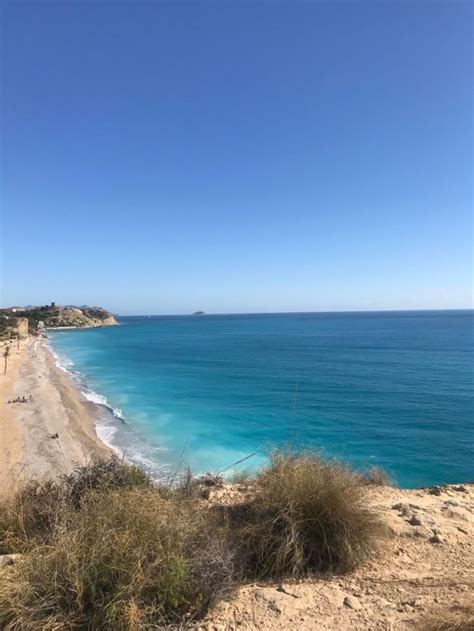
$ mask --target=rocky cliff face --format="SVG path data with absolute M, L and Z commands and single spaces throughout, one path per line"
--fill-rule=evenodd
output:
M 15 325 L 16 331 L 20 338 L 24 338 L 28 336 L 29 327 L 29 323 L 27 318 L 23 317 L 18 317 L 16 318 L 15 319 Z
M 18 308 L 0 310 L 0 324 L 7 333 L 14 328 L 20 336 L 25 336 L 30 332 L 34 333 L 44 328 L 52 328 L 71 327 L 80 328 L 106 326 L 119 324 L 106 309 L 95 307 L 61 307 L 52 303 L 51 305 L 21 309 L 21 317 L 17 315 Z
M 12 314 L 8 315 L 2 312 L 0 315 L 0 338 L 5 339 L 16 339 L 18 336 L 20 339 L 28 337 L 29 327 L 29 323 L 28 318 L 22 317 L 16 317 Z
M 76 327 L 80 328 L 106 326 L 114 325 L 118 324 L 114 317 L 104 309 L 94 308 L 56 307 L 44 314 L 44 318 L 41 320 L 46 328 L 71 327 Z

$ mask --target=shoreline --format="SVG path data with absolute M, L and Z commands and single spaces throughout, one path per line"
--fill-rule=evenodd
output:
M 106 407 L 109 414 L 116 416 L 115 411 L 106 404 L 89 399 L 69 371 L 57 365 L 58 358 L 45 337 L 30 337 L 23 341 L 18 351 L 16 343 L 10 343 L 11 351 L 6 375 L 0 374 L 0 403 L 2 410 L 0 425 L 0 498 L 29 480 L 52 478 L 70 471 L 77 465 L 85 464 L 95 457 L 110 457 L 113 453 L 125 458 L 125 453 L 105 440 L 97 430 Z M 31 394 L 33 400 L 26 403 L 6 403 L 10 399 L 25 396 L 28 400 Z M 399 488 L 406 491 L 423 490 L 431 487 L 421 486 L 413 488 Z M 436 485 L 442 488 L 470 482 L 461 482 Z M 60 437 L 56 439 L 50 438 L 57 433 Z M 85 328 L 81 327 L 60 327 L 65 328 Z
M 85 464 L 95 457 L 108 457 L 115 452 L 97 436 L 96 424 L 100 411 L 100 406 L 85 399 L 68 374 L 57 366 L 52 352 L 47 346 L 43 338 L 30 337 L 19 346 L 12 349 L 6 375 L 0 375 L 0 404 L 2 408 L 2 420 L 0 426 L 0 495 L 7 495 L 29 480 L 52 478 L 71 471 L 75 466 Z M 27 403 L 6 403 L 10 400 L 25 396 Z M 59 438 L 52 438 L 57 433 Z

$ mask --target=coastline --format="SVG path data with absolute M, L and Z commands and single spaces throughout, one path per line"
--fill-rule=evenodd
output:
M 119 410 L 111 408 L 104 397 L 78 382 L 65 367 L 61 367 L 60 360 L 46 338 L 29 336 L 17 350 L 16 343 L 10 343 L 11 351 L 6 375 L 0 374 L 0 403 L 2 410 L 0 425 L 0 496 L 28 480 L 39 478 L 51 478 L 71 470 L 78 464 L 84 464 L 96 456 L 106 457 L 116 453 L 130 462 L 142 467 L 153 477 L 160 478 L 160 466 L 165 472 L 166 466 L 162 458 L 155 466 L 153 457 L 148 457 L 153 448 L 142 441 L 124 423 L 119 441 L 110 439 L 116 433 L 116 418 L 123 419 Z M 26 403 L 7 404 L 8 399 L 25 396 L 28 400 L 31 394 L 33 400 Z M 59 439 L 50 438 L 58 432 Z M 456 483 L 464 483 L 461 477 Z M 415 489 L 420 487 L 401 487 Z
M 367 501 L 385 520 L 390 536 L 385 547 L 378 550 L 376 556 L 354 573 L 293 582 L 288 580 L 276 586 L 270 583 L 250 583 L 239 588 L 228 601 L 218 603 L 198 627 L 199 631 L 212 631 L 216 628 L 271 631 L 311 631 L 315 628 L 333 629 L 335 619 L 341 631 L 357 628 L 410 628 L 439 607 L 461 608 L 468 602 L 473 583 L 474 485 L 468 483 L 421 489 L 401 489 L 389 486 L 367 487 Z M 86 400 L 70 375 L 56 364 L 56 358 L 45 339 L 30 337 L 19 349 L 12 347 L 7 373 L 0 375 L 0 387 L 2 411 L 0 426 L 0 497 L 32 479 L 53 477 L 69 471 L 77 464 L 84 464 L 96 456 L 108 456 L 113 452 L 97 437 L 94 421 L 100 417 L 101 406 Z M 226 485 L 210 490 L 209 507 L 234 504 L 246 500 L 246 485 Z M 32 402 L 8 404 L 6 400 L 24 395 L 28 400 L 31 393 Z M 50 438 L 57 431 L 60 439 Z
M 99 439 L 95 429 L 95 422 L 99 414 L 99 406 L 85 399 L 72 381 L 69 375 L 57 366 L 52 352 L 47 346 L 44 339 L 30 337 L 18 348 L 12 348 L 6 375 L 0 375 L 0 404 L 2 408 L 2 420 L 0 426 L 0 495 L 7 495 L 23 483 L 33 479 L 51 478 L 69 472 L 77 465 L 85 464 L 95 457 L 108 457 L 114 451 Z M 25 396 L 27 403 L 6 403 L 10 400 Z M 59 438 L 50 438 L 57 433 Z

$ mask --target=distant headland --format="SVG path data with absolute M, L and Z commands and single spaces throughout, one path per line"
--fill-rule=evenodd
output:
M 31 333 L 36 334 L 45 329 L 72 328 L 85 328 L 114 325 L 119 324 L 111 313 L 100 307 L 78 306 L 59 306 L 53 302 L 48 305 L 21 307 L 16 306 L 0 310 L 0 337 L 4 338 L 13 337 L 24 337 Z
M 203 311 L 197 311 L 192 314 L 192 315 L 196 316 L 200 316 L 205 315 L 205 312 Z

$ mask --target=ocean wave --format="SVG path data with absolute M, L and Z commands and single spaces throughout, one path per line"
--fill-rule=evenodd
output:
M 112 413 L 114 417 L 120 419 L 121 421 L 126 422 L 125 418 L 119 408 L 115 408 L 109 404 L 106 397 L 92 390 L 81 390 L 81 394 L 89 401 L 95 404 L 103 406 L 107 408 Z
M 64 372 L 68 373 L 72 373 L 72 367 L 74 366 L 74 362 L 70 359 L 66 357 L 58 355 L 58 354 L 50 344 L 46 342 L 45 345 L 54 358 L 56 367 Z M 36 346 L 35 349 L 36 351 Z
M 53 357 L 57 367 L 68 374 L 75 386 L 86 400 L 105 410 L 95 418 L 95 430 L 99 439 L 126 461 L 142 468 L 156 481 L 164 480 L 169 474 L 169 466 L 161 461 L 160 455 L 167 451 L 166 447 L 151 444 L 133 431 L 126 419 L 121 409 L 113 407 L 105 396 L 93 390 L 87 382 L 85 376 L 76 369 L 73 361 L 67 357 L 57 353 L 52 343 L 48 341 L 44 343 Z
M 127 425 L 118 425 L 113 417 L 110 413 L 110 408 L 106 406 L 108 414 L 97 420 L 95 426 L 97 435 L 101 441 L 127 462 L 138 466 L 148 473 L 152 479 L 158 482 L 165 480 L 169 476 L 170 470 L 169 465 L 159 461 L 163 451 L 167 451 L 165 447 L 151 445 L 145 440 L 139 436 Z

